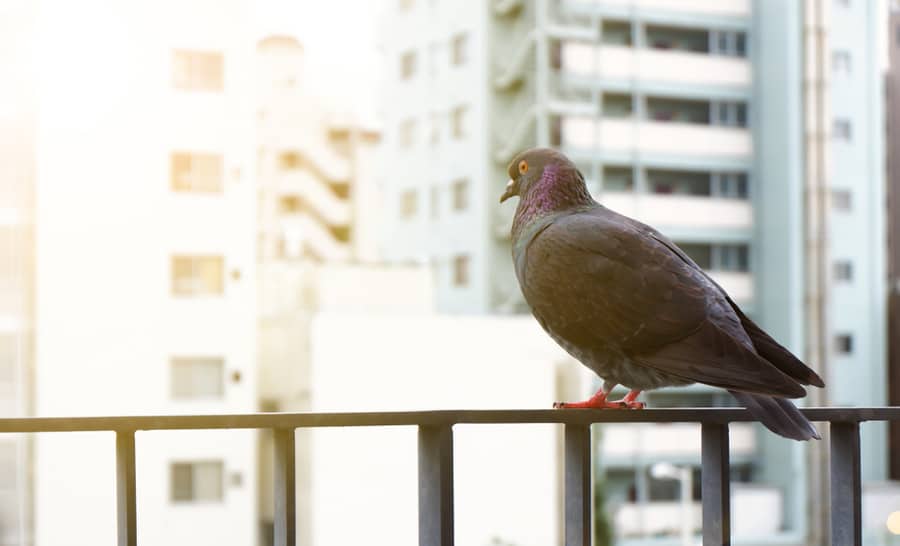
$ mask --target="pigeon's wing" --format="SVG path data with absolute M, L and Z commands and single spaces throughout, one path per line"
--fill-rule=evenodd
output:
M 804 392 L 802 388 L 754 352 L 746 335 L 731 328 L 741 328 L 736 317 L 720 308 L 712 286 L 702 272 L 691 267 L 659 241 L 632 225 L 618 220 L 616 215 L 604 208 L 559 217 L 528 242 L 520 279 L 527 300 L 541 324 L 554 335 L 577 347 L 603 351 L 606 346 L 616 346 L 637 363 L 674 376 L 735 390 L 800 397 Z
M 632 225 L 642 226 L 648 229 L 650 235 L 668 248 L 683 261 L 694 269 L 703 272 L 704 276 L 717 288 L 726 300 L 738 318 L 743 329 L 749 337 L 758 354 L 781 371 L 802 384 L 824 387 L 824 383 L 817 373 L 801 361 L 787 349 L 777 342 L 766 332 L 747 316 L 722 288 L 712 279 L 682 250 L 670 240 L 655 230 L 631 220 Z

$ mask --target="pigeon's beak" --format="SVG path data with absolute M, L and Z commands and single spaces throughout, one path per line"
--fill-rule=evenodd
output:
M 518 190 L 518 186 L 514 180 L 510 179 L 506 184 L 506 188 L 504 192 L 500 198 L 500 203 L 502 203 L 511 197 L 517 195 Z

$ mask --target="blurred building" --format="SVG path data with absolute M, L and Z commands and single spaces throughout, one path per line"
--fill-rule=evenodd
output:
M 331 110 L 307 85 L 303 47 L 296 39 L 286 36 L 268 36 L 257 43 L 257 120 L 258 338 L 257 343 L 259 408 L 264 411 L 309 411 L 311 390 L 311 322 L 328 300 L 328 286 L 337 285 L 357 297 L 359 304 L 371 303 L 382 277 L 388 283 L 381 295 L 402 293 L 404 283 L 411 292 L 421 274 L 401 268 L 376 268 L 378 249 L 377 225 L 380 201 L 373 180 L 374 153 L 379 136 L 376 130 L 349 115 Z M 311 539 L 311 500 L 310 433 L 302 430 L 296 432 L 298 544 L 307 545 Z M 260 484 L 259 511 L 264 543 L 270 543 L 274 513 L 272 483 L 273 442 L 270 431 L 260 431 Z
M 292 37 L 272 35 L 259 42 L 257 50 L 259 95 L 258 112 L 259 254 L 260 262 L 303 260 L 310 262 L 338 262 L 374 260 L 376 252 L 375 230 L 363 227 L 373 223 L 378 199 L 369 199 L 373 152 L 379 133 L 345 116 L 331 112 L 309 91 L 305 81 L 303 47 Z
M 253 73 L 255 45 L 249 0 L 170 0 L 145 4 L 97 0 L 77 2 L 42 1 L 38 27 L 40 78 L 36 94 L 38 100 L 35 193 L 36 262 L 35 291 L 35 412 L 38 416 L 219 413 L 250 412 L 256 410 L 255 110 Z M 238 431 L 140 432 L 136 436 L 138 536 L 141 543 L 248 545 L 257 542 L 256 432 Z M 35 470 L 35 540 L 37 544 L 115 543 L 115 446 L 110 434 L 38 434 Z M 78 22 L 90 18 L 90 33 Z
M 6 82 L 0 87 L 0 211 L 0 417 L 20 417 L 32 414 L 33 326 L 34 221 L 33 198 L 35 170 L 35 72 L 29 61 L 34 52 L 33 35 L 36 11 L 31 1 L 13 1 L 0 4 L 0 81 Z M 29 546 L 34 544 L 32 522 L 32 467 L 33 441 L 29 436 L 5 434 L 0 437 L 0 546 Z
M 387 72 L 383 117 L 384 254 L 389 261 L 429 263 L 434 271 L 439 310 L 460 313 L 525 311 L 509 255 L 509 227 L 514 207 L 496 205 L 508 177 L 505 167 L 516 152 L 534 145 L 559 147 L 576 162 L 598 199 L 611 208 L 650 223 L 672 238 L 717 280 L 749 314 L 777 338 L 822 371 L 829 388 L 810 397 L 818 403 L 877 405 L 884 404 L 884 288 L 883 139 L 881 122 L 882 18 L 878 2 L 743 0 L 505 0 L 463 4 L 441 0 L 394 2 L 385 12 L 383 40 Z M 821 543 L 823 524 L 810 509 L 809 499 L 824 498 L 821 490 L 805 491 L 806 483 L 817 483 L 823 459 L 758 428 L 751 444 L 733 460 L 734 480 L 762 486 L 780 508 L 769 526 L 751 526 L 761 542 L 783 544 Z M 648 469 L 674 456 L 649 449 L 604 461 L 611 496 L 631 505 L 640 514 L 618 529 L 626 544 L 664 544 L 647 537 L 678 533 L 652 527 L 678 493 L 674 485 L 654 479 Z M 720 405 L 732 403 L 728 396 L 702 386 L 648 394 L 651 405 Z M 885 477 L 886 455 L 883 428 L 865 426 L 863 432 L 864 478 L 875 482 Z M 699 462 L 699 443 L 677 461 L 694 466 Z

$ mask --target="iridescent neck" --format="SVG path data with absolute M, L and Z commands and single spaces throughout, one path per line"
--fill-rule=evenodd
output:
M 593 204 L 594 200 L 589 194 L 582 178 L 574 168 L 550 164 L 545 167 L 539 180 L 535 181 L 520 197 L 515 216 L 512 229 L 514 239 L 521 230 L 535 220 L 547 215 Z

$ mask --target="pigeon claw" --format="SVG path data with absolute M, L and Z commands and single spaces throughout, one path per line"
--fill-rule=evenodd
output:
M 626 409 L 630 408 L 635 409 L 635 405 L 629 405 L 625 402 L 621 401 L 608 401 L 604 400 L 600 401 L 594 400 L 586 400 L 579 402 L 554 402 L 553 408 L 560 409 Z M 638 403 L 632 403 L 644 407 L 644 403 L 636 402 Z

